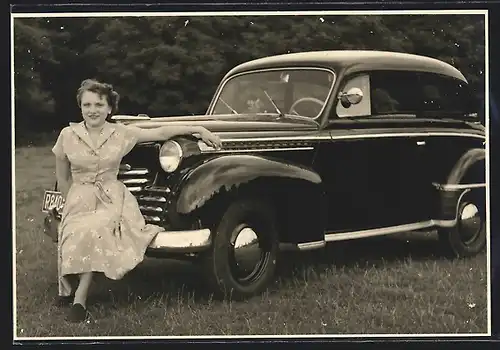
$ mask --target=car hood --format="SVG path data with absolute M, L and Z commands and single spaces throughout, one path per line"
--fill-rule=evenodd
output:
M 179 125 L 201 126 L 213 132 L 225 134 L 256 132 L 282 132 L 313 131 L 319 129 L 319 124 L 315 121 L 309 118 L 291 115 L 279 116 L 276 114 L 266 113 L 252 114 L 203 115 L 181 116 L 157 117 L 114 116 L 113 120 L 143 128 L 151 128 L 160 126 Z

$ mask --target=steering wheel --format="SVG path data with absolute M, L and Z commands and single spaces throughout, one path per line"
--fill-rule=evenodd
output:
M 300 104 L 306 102 L 314 102 L 320 105 L 321 109 L 323 107 L 324 101 L 321 100 L 313 97 L 305 97 L 300 99 L 299 99 L 293 103 L 291 107 L 290 108 L 289 113 L 292 114 L 299 115 L 299 113 L 297 113 L 295 109 L 299 103 Z

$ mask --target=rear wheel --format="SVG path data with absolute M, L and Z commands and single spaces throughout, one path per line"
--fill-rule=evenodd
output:
M 457 258 L 466 257 L 470 257 L 479 254 L 486 247 L 486 218 L 484 206 L 484 201 L 481 200 L 482 196 L 474 195 L 469 192 L 463 196 L 458 205 L 457 218 L 457 222 L 455 226 L 451 228 L 441 228 L 439 231 L 439 238 L 442 246 L 447 254 Z
M 278 233 L 276 227 L 274 210 L 267 202 L 253 198 L 238 199 L 229 205 L 223 214 L 220 221 L 216 226 L 213 244 L 202 260 L 206 278 L 213 289 L 217 297 L 235 299 L 235 300 L 248 298 L 261 292 L 266 288 L 274 277 L 278 248 Z

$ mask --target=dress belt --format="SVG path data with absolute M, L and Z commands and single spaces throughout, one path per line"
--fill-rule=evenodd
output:
M 107 194 L 103 184 L 108 181 L 114 181 L 112 180 L 98 180 L 94 181 L 74 181 L 73 184 L 76 185 L 93 185 L 95 192 L 96 197 L 105 205 L 111 210 L 112 214 L 112 221 L 114 221 L 113 235 L 116 237 L 121 239 L 121 229 L 123 209 L 124 199 L 125 194 L 124 189 L 121 199 L 121 203 L 115 203 L 118 205 L 112 205 L 113 203 L 111 197 Z M 60 234 L 61 233 L 65 223 L 65 218 L 64 215 L 58 229 Z M 60 239 L 59 241 L 61 245 L 64 243 L 65 239 Z M 121 250 L 121 248 L 117 246 L 117 249 Z
M 93 185 L 96 191 L 95 193 L 97 198 L 105 205 L 109 207 L 113 213 L 114 212 L 113 218 L 115 222 L 115 234 L 120 236 L 120 232 L 121 218 L 123 209 L 124 193 L 121 198 L 121 203 L 116 203 L 116 205 L 111 205 L 114 204 L 111 197 L 106 193 L 106 189 L 104 187 L 104 183 L 108 181 L 110 182 L 114 180 L 97 180 L 95 181 L 87 181 L 77 182 L 80 184 L 89 185 Z
M 112 180 L 97 180 L 95 181 L 85 181 L 77 182 L 78 184 L 87 185 L 92 185 L 95 187 L 96 191 L 96 195 L 98 199 L 105 203 L 109 204 L 113 203 L 111 197 L 107 194 L 105 189 L 104 187 L 104 183 Z

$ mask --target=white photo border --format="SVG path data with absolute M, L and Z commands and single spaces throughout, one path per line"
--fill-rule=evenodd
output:
M 12 271 L 13 291 L 13 341 L 38 340 L 42 341 L 75 340 L 84 340 L 94 342 L 100 340 L 162 340 L 197 339 L 201 340 L 222 339 L 264 339 L 268 340 L 289 339 L 358 339 L 405 338 L 456 338 L 491 337 L 491 269 L 490 238 L 491 232 L 490 209 L 490 147 L 489 143 L 490 127 L 490 107 L 489 42 L 489 10 L 475 10 L 461 9 L 459 10 L 340 10 L 276 11 L 206 11 L 200 12 L 190 11 L 168 12 L 134 12 L 126 11 L 94 12 L 33 12 L 27 13 L 11 12 L 10 21 L 10 33 L 11 45 L 10 50 L 11 60 L 11 135 L 12 157 L 11 169 L 12 183 L 12 226 L 13 232 L 12 259 L 13 267 Z M 20 18 L 56 18 L 99 17 L 176 17 L 225 16 L 276 16 L 293 15 L 316 16 L 378 15 L 485 15 L 485 102 L 486 150 L 486 182 L 487 194 L 486 198 L 487 224 L 487 280 L 488 329 L 487 333 L 439 334 L 345 334 L 317 335 L 299 334 L 290 336 L 269 334 L 224 336 L 220 335 L 206 336 L 100 336 L 76 337 L 18 337 L 16 330 L 17 321 L 16 306 L 16 220 L 15 143 L 14 50 L 14 20 Z M 139 3 L 136 5 L 148 5 Z M 83 4 L 71 4 L 77 6 Z

